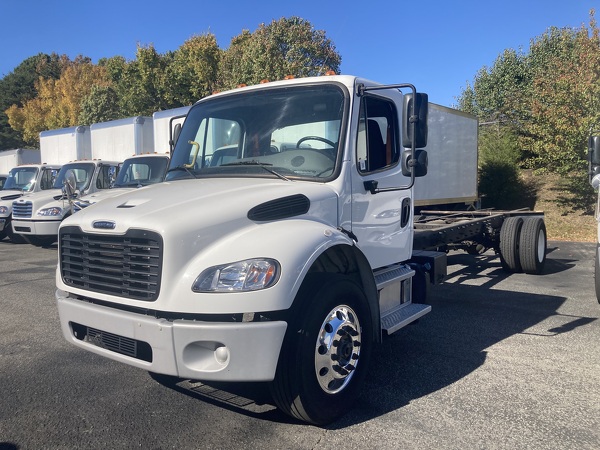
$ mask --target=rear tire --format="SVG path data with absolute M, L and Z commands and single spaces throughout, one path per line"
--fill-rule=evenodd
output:
M 280 355 L 275 379 L 271 384 L 271 393 L 276 404 L 283 412 L 297 419 L 317 425 L 328 424 L 346 413 L 359 394 L 361 385 L 366 373 L 373 340 L 373 331 L 368 302 L 360 287 L 353 280 L 340 275 L 320 274 L 306 280 L 295 300 L 296 308 L 292 315 Z
M 522 272 L 519 253 L 520 237 L 521 230 L 524 222 L 522 217 L 515 216 L 505 219 L 500 230 L 500 241 L 499 245 L 500 253 L 500 259 L 502 267 L 509 272 Z
M 520 236 L 519 252 L 520 262 L 523 272 L 530 274 L 541 274 L 546 260 L 546 252 L 547 244 L 546 229 L 543 218 L 539 217 L 527 217 L 524 221 Z

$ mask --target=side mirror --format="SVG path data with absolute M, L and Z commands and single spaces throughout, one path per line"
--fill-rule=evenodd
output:
M 413 161 L 410 150 L 404 150 L 402 157 L 402 174 L 407 177 L 411 176 L 411 170 L 414 170 L 415 177 L 422 177 L 427 175 L 428 167 L 428 158 L 427 151 L 418 148 L 415 152 L 415 157 Z
M 591 180 L 591 184 L 594 190 L 597 191 L 599 190 L 600 186 L 600 174 L 596 174 Z
M 173 151 L 180 134 L 181 133 L 182 127 L 180 123 L 176 123 L 174 127 L 172 132 L 172 136 L 169 143 L 170 145 L 171 152 Z
M 74 173 L 72 170 L 68 170 L 65 175 L 65 178 L 63 182 L 63 191 L 68 199 L 71 200 L 75 197 L 77 188 L 76 178 Z
M 405 148 L 411 148 L 414 143 L 414 148 L 426 147 L 427 143 L 428 127 L 427 121 L 428 115 L 428 94 L 418 93 L 414 97 L 412 93 L 404 95 L 403 102 L 402 140 L 402 146 Z M 413 134 L 413 123 L 414 125 L 414 137 Z M 414 115 L 413 112 L 413 103 L 414 105 Z

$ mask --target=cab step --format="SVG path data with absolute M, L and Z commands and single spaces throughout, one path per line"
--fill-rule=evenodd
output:
M 388 336 L 423 316 L 431 311 L 431 305 L 412 303 L 407 303 L 409 304 L 404 304 L 393 310 L 386 313 L 381 319 L 381 328 Z

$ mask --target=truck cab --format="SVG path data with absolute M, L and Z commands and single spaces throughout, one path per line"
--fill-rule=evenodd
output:
M 446 268 L 436 253 L 413 256 L 413 189 L 415 178 L 427 173 L 426 141 L 427 135 L 427 99 L 408 84 L 385 86 L 353 76 L 327 76 L 267 83 L 216 94 L 200 100 L 189 111 L 179 135 L 164 182 L 104 200 L 65 219 L 60 227 L 56 298 L 64 337 L 76 346 L 154 373 L 181 378 L 227 382 L 268 382 L 276 405 L 288 414 L 311 423 L 326 424 L 343 414 L 359 393 L 373 344 L 431 311 L 423 302 L 422 271 Z
M 66 174 L 70 172 L 74 174 L 76 181 L 77 196 L 88 194 L 104 189 L 108 189 L 116 176 L 120 163 L 115 161 L 88 160 L 71 162 L 64 165 L 57 174 L 52 184 L 48 183 L 48 188 L 40 191 L 27 194 L 12 201 L 12 232 L 33 244 L 43 246 L 49 245 L 56 241 L 59 225 L 64 218 L 71 214 L 71 207 L 69 201 L 64 195 L 62 191 Z
M 0 192 L 0 240 L 7 236 L 13 241 L 21 240 L 13 233 L 11 224 L 12 210 L 12 204 L 15 199 L 27 194 L 45 191 L 51 188 L 61 167 L 60 165 L 50 164 L 33 164 L 29 165 L 21 165 L 10 170 L 7 178 Z
M 114 182 L 109 189 L 103 189 L 87 195 L 82 195 L 80 198 L 74 199 L 74 212 L 85 208 L 105 199 L 126 193 L 139 188 L 149 186 L 163 181 L 169 162 L 169 154 L 147 153 L 146 154 L 136 155 L 129 158 L 124 161 Z

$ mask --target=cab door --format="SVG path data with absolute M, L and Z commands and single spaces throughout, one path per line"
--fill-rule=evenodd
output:
M 399 112 L 396 105 L 401 105 L 401 94 L 397 90 L 391 97 L 366 94 L 361 98 L 355 136 L 356 142 L 354 159 L 355 163 L 352 172 L 352 231 L 357 239 L 357 245 L 367 257 L 374 269 L 408 259 L 412 252 L 412 189 L 405 189 L 373 193 L 369 188 L 393 188 L 407 185 L 410 180 L 402 175 L 400 156 L 401 152 L 399 126 Z M 393 97 L 399 97 L 395 102 Z

